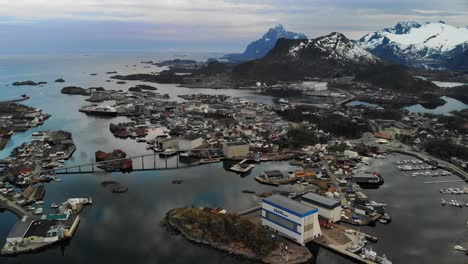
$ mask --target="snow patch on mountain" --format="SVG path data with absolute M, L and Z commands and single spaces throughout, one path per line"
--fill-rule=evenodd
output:
M 375 54 L 391 61 L 412 66 L 428 67 L 427 63 L 432 63 L 432 68 L 437 67 L 441 67 L 446 61 L 459 55 L 465 51 L 468 47 L 468 28 L 462 27 L 456 27 L 446 24 L 442 21 L 436 22 L 428 22 L 424 24 L 420 24 L 411 20 L 410 22 L 400 22 L 394 27 L 371 33 L 364 36 L 358 41 L 358 45 Z M 439 61 L 426 61 L 429 59 L 434 59 Z
M 304 49 L 311 47 L 313 47 L 323 52 L 323 54 L 327 54 L 325 58 L 328 59 L 333 59 L 339 62 L 344 60 L 348 61 L 374 63 L 380 60 L 369 52 L 357 45 L 353 43 L 342 34 L 337 32 L 315 39 L 311 39 L 306 42 L 301 42 L 297 45 L 290 48 L 288 54 L 292 57 L 297 57 L 299 52 Z

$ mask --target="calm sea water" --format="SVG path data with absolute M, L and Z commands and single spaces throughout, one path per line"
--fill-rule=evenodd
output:
M 448 97 L 444 96 L 440 98 L 447 102 L 444 105 L 437 107 L 433 109 L 429 109 L 419 104 L 411 106 L 404 108 L 412 112 L 425 113 L 435 114 L 440 115 L 450 115 L 450 112 L 458 110 L 462 110 L 468 108 L 468 104 L 466 104 L 458 100 Z
M 45 200 L 45 210 L 50 203 L 63 201 L 70 197 L 93 197 L 94 204 L 83 211 L 82 220 L 74 238 L 66 245 L 49 249 L 38 253 L 9 258 L 0 258 L 0 263 L 131 263 L 240 263 L 237 259 L 220 252 L 188 242 L 180 236 L 171 235 L 161 227 L 160 222 L 168 210 L 175 207 L 201 206 L 222 207 L 234 212 L 258 205 L 260 199 L 250 194 L 241 193 L 244 188 L 261 192 L 276 188 L 258 184 L 253 178 L 265 169 L 292 170 L 286 161 L 259 164 L 248 177 L 242 178 L 224 169 L 222 163 L 169 171 L 138 172 L 129 174 L 113 173 L 98 173 L 94 175 L 68 175 L 62 177 L 63 182 L 47 184 Z M 129 140 L 115 139 L 109 131 L 109 122 L 126 121 L 126 118 L 104 119 L 88 117 L 78 112 L 79 107 L 86 103 L 85 97 L 62 95 L 59 90 L 64 86 L 73 85 L 85 87 L 102 86 L 108 89 L 127 89 L 138 82 L 133 82 L 123 85 L 108 82 L 107 71 L 117 71 L 121 74 L 160 71 L 158 67 L 146 68 L 139 61 L 171 58 L 171 55 L 119 54 L 115 55 L 73 55 L 0 58 L 0 100 L 15 98 L 24 93 L 33 97 L 24 104 L 44 109 L 53 116 L 42 126 L 23 133 L 16 133 L 5 150 L 0 153 L 0 158 L 6 157 L 14 147 L 31 139 L 32 132 L 47 129 L 62 129 L 72 132 L 78 149 L 68 164 L 86 162 L 92 159 L 96 150 L 122 149 L 131 155 L 146 153 L 145 145 Z M 443 186 L 423 184 L 424 179 L 408 178 L 397 171 L 390 163 L 396 156 L 387 161 L 377 160 L 371 168 L 381 170 L 386 182 L 380 189 L 367 191 L 371 198 L 386 203 L 393 220 L 391 224 L 362 229 L 379 237 L 380 241 L 372 248 L 387 255 L 395 263 L 464 263 L 467 259 L 463 254 L 452 250 L 453 245 L 465 239 L 467 234 L 465 225 L 468 209 L 441 207 L 438 189 Z M 257 94 L 252 91 L 195 89 L 180 88 L 175 85 L 156 84 L 160 93 L 168 93 L 176 101 L 179 94 L 196 93 L 228 94 L 259 102 L 271 103 L 274 98 Z M 7 211 L 0 214 L 0 240 L 2 244 L 17 219 Z M 346 259 L 324 250 L 319 250 L 315 263 L 351 263 Z M 109 189 L 101 187 L 100 181 L 115 179 L 128 187 L 129 191 L 123 194 L 112 194 Z M 5 86 L 17 80 L 49 81 L 44 87 L 21 87 Z M 63 84 L 52 83 L 56 78 L 64 78 L 67 82 Z M 181 185 L 170 184 L 173 179 L 185 180 Z M 296 187 L 287 185 L 281 189 L 292 190 Z M 89 76 L 95 72 L 98 76 Z

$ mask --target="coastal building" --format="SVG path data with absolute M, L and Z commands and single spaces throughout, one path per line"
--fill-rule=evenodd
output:
M 157 144 L 157 145 L 160 149 L 164 150 L 172 148 L 174 148 L 178 147 L 178 144 L 180 139 L 178 138 L 164 138 L 162 139 L 158 139 Z
M 29 229 L 33 221 L 31 220 L 27 220 L 23 221 L 18 221 L 8 235 L 6 240 L 7 242 L 12 244 L 21 242 Z
M 291 199 L 281 195 L 273 195 L 262 200 L 262 225 L 265 227 L 293 240 L 302 245 L 312 240 L 321 236 L 321 230 L 318 218 L 318 209 Z
M 179 151 L 189 151 L 202 145 L 203 144 L 203 140 L 201 136 L 188 136 L 183 138 L 182 138 L 178 141 L 178 145 L 177 147 Z
M 312 206 L 318 209 L 318 213 L 320 216 L 333 222 L 338 222 L 341 218 L 341 210 L 342 210 L 340 201 L 323 196 L 319 195 L 315 193 L 308 193 L 303 195 L 301 199 L 302 203 L 307 205 Z
M 250 145 L 247 143 L 242 141 L 240 142 L 228 142 L 223 145 L 223 155 L 228 159 L 240 158 L 244 158 L 248 153 L 249 155 Z

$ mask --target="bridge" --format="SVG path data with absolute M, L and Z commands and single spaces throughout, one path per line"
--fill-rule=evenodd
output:
M 171 157 L 163 158 L 159 158 L 158 153 L 148 154 L 115 159 L 97 162 L 92 162 L 83 164 L 47 169 L 40 171 L 41 174 L 49 173 L 62 174 L 86 174 L 99 172 L 113 172 L 98 168 L 101 166 L 109 163 L 122 162 L 126 160 L 132 160 L 132 171 L 143 171 L 166 170 L 193 167 L 201 164 L 198 160 L 188 157 L 186 163 L 180 161 L 180 155 L 178 153 Z M 113 170 L 117 173 L 120 169 Z

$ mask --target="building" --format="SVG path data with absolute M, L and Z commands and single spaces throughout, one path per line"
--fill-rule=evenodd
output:
M 333 222 L 338 222 L 341 218 L 341 205 L 340 201 L 319 195 L 315 193 L 308 193 L 303 195 L 301 199 L 301 203 L 317 208 L 320 216 Z
M 33 221 L 29 220 L 24 220 L 26 221 L 18 221 L 8 235 L 6 240 L 8 244 L 9 243 L 13 244 L 21 242 L 29 229 Z
M 223 154 L 227 159 L 242 158 L 249 154 L 250 149 L 250 145 L 248 143 L 244 142 L 240 141 L 242 142 L 229 142 L 224 144 L 223 147 Z
M 203 144 L 203 140 L 202 137 L 198 136 L 189 136 L 180 139 L 177 147 L 179 151 L 189 151 L 202 145 Z
M 318 218 L 318 210 L 315 208 L 280 195 L 273 195 L 262 200 L 262 225 L 266 227 L 267 229 L 272 230 L 302 245 L 312 240 L 321 236 L 321 230 Z
M 178 138 L 166 138 L 162 139 L 158 139 L 157 141 L 157 145 L 160 149 L 164 150 L 172 148 L 177 148 L 180 139 Z

